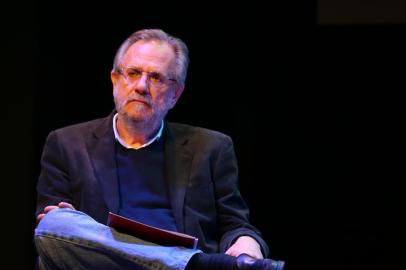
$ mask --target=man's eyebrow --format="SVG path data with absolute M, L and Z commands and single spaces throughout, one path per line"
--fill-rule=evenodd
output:
M 150 74 L 153 73 L 159 74 L 162 75 L 163 73 L 159 71 L 155 70 L 147 69 L 149 68 L 145 69 L 141 68 L 142 67 L 133 66 L 129 66 L 125 68 L 128 69 L 134 69 L 140 71 L 146 72 Z

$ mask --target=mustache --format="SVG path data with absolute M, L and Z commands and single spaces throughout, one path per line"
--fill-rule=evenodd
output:
M 123 103 L 123 105 L 125 105 L 133 101 L 140 101 L 145 103 L 149 105 L 151 104 L 151 100 L 149 98 L 143 97 L 139 95 L 135 94 L 132 94 L 126 98 Z

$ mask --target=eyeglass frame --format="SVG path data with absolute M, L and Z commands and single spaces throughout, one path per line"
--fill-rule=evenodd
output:
M 139 79 L 141 79 L 143 73 L 146 73 L 148 82 L 156 86 L 164 86 L 167 81 L 171 81 L 177 83 L 178 81 L 174 78 L 170 78 L 167 76 L 159 72 L 154 71 L 152 72 L 143 71 L 142 69 L 134 66 L 129 66 L 127 67 L 119 67 L 115 70 L 120 74 L 129 82 L 133 83 L 139 81 Z M 139 78 L 135 79 L 132 79 L 128 78 L 128 72 L 126 71 L 131 70 L 131 69 L 140 73 L 141 74 L 138 74 Z M 159 79 L 154 79 L 157 80 L 152 79 L 154 75 L 158 75 Z

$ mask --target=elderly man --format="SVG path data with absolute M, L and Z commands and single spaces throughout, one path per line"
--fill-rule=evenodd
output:
M 121 45 L 115 57 L 111 77 L 116 110 L 107 117 L 63 128 L 50 133 L 44 147 L 41 163 L 41 173 L 38 184 L 37 226 L 35 240 L 39 256 L 39 266 L 45 269 L 265 269 L 282 266 L 269 259 L 263 259 L 268 253 L 268 248 L 257 229 L 250 225 L 248 219 L 248 210 L 237 188 L 237 166 L 231 139 L 225 135 L 211 130 L 164 121 L 169 110 L 175 106 L 184 89 L 188 63 L 188 49 L 182 41 L 157 29 L 136 31 Z M 159 246 L 115 231 L 106 226 L 109 211 L 159 228 L 193 235 L 199 239 L 198 249 L 189 249 L 178 247 Z

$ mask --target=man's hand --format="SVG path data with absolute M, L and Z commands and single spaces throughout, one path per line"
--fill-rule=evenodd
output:
M 245 253 L 257 259 L 263 259 L 263 256 L 259 245 L 257 241 L 253 238 L 249 236 L 242 236 L 237 239 L 237 240 L 225 253 L 225 254 L 236 257 L 243 253 Z
M 73 210 L 75 210 L 75 209 L 71 204 L 64 202 L 60 202 L 57 206 L 53 205 L 48 206 L 44 208 L 43 213 L 39 214 L 37 217 L 37 222 L 40 222 L 43 217 L 49 212 L 52 210 L 59 208 L 69 208 Z

